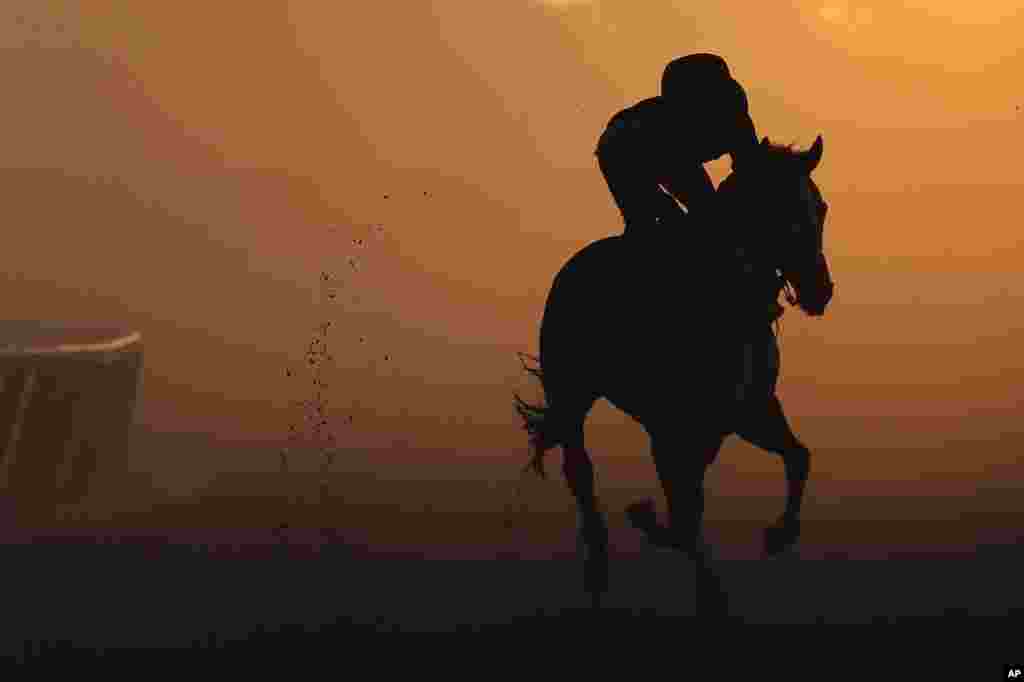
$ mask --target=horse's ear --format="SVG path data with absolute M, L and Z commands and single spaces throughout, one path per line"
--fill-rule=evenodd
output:
M 811 148 L 804 153 L 804 160 L 806 164 L 808 174 L 814 171 L 820 163 L 823 153 L 823 139 L 821 135 L 818 135 Z

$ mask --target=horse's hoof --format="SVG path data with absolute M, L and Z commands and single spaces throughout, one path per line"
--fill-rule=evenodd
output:
M 688 559 L 700 563 L 705 562 L 710 556 L 709 549 L 701 540 L 681 541 L 671 536 L 671 535 L 666 529 L 663 534 L 648 538 L 648 541 L 656 548 L 662 550 L 684 555 Z
M 702 564 L 706 562 L 711 558 L 705 547 L 700 546 L 695 547 L 686 547 L 681 550 L 689 560 L 696 562 L 694 563 Z
M 771 557 L 776 556 L 794 547 L 799 540 L 800 530 L 799 523 L 795 523 L 769 527 L 765 529 L 765 557 Z
M 710 619 L 726 619 L 729 617 L 730 607 L 728 596 L 725 592 L 714 586 L 707 591 L 698 591 L 697 595 L 696 604 L 697 613 L 703 618 Z
M 626 511 L 627 516 L 632 526 L 645 532 L 649 532 L 658 526 L 657 517 L 653 500 L 647 499 L 645 500 L 633 503 L 627 506 Z

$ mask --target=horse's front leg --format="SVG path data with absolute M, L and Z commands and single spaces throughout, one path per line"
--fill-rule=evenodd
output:
M 668 508 L 669 522 L 668 529 L 652 523 L 647 535 L 656 545 L 669 546 L 683 551 L 696 559 L 703 555 L 704 547 L 702 530 L 704 505 L 704 480 L 706 471 L 716 458 L 724 439 L 719 433 L 711 437 L 684 442 L 677 437 L 669 438 L 658 436 L 652 437 L 652 451 L 658 476 L 664 492 Z M 648 511 L 633 505 L 632 514 L 636 517 L 634 524 L 645 514 L 653 518 L 653 505 Z
M 800 515 L 805 486 L 809 473 L 810 452 L 801 444 L 788 449 L 781 453 L 784 460 L 785 473 L 787 481 L 787 496 L 785 511 L 774 524 L 765 529 L 765 556 L 773 556 L 787 550 L 798 542 L 801 531 Z
M 751 414 L 738 434 L 752 444 L 782 457 L 784 465 L 787 484 L 787 498 L 784 512 L 776 522 L 765 530 L 765 554 L 771 556 L 779 553 L 796 544 L 801 533 L 800 514 L 810 467 L 810 452 L 793 433 L 785 417 L 777 397 L 773 397 L 762 412 Z

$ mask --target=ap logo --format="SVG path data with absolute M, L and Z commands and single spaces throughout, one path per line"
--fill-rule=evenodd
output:
M 1022 680 L 1024 677 L 1024 673 L 1022 673 L 1022 668 L 1018 666 L 1007 666 L 1006 674 L 1004 679 L 1011 680 Z

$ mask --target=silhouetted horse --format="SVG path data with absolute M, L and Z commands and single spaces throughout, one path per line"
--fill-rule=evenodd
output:
M 595 401 L 602 397 L 637 420 L 649 434 L 657 473 L 669 505 L 669 527 L 656 524 L 652 502 L 629 507 L 633 523 L 646 530 L 650 541 L 700 556 L 704 474 L 730 433 L 783 458 L 788 487 L 785 512 L 766 532 L 766 554 L 776 554 L 798 541 L 800 508 L 811 455 L 790 429 L 775 391 L 779 368 L 778 345 L 770 323 L 782 312 L 777 303 L 779 291 L 811 317 L 823 315 L 834 290 L 822 245 L 826 205 L 810 175 L 822 158 L 823 144 L 820 135 L 809 150 L 800 151 L 763 141 L 753 159 L 729 175 L 718 188 L 714 227 L 704 231 L 692 224 L 662 230 L 662 236 L 642 238 L 615 236 L 595 241 L 574 255 L 555 277 L 541 324 L 539 367 L 525 368 L 542 381 L 546 406 L 531 406 L 516 396 L 517 408 L 531 435 L 533 454 L 529 465 L 543 477 L 543 455 L 554 446 L 563 448 L 563 473 L 577 502 L 581 531 L 594 561 L 607 563 L 607 527 L 597 505 L 592 462 L 584 446 L 584 422 Z M 592 595 L 606 591 L 606 571 L 590 572 Z M 699 285 L 702 297 L 690 301 L 684 294 Z

